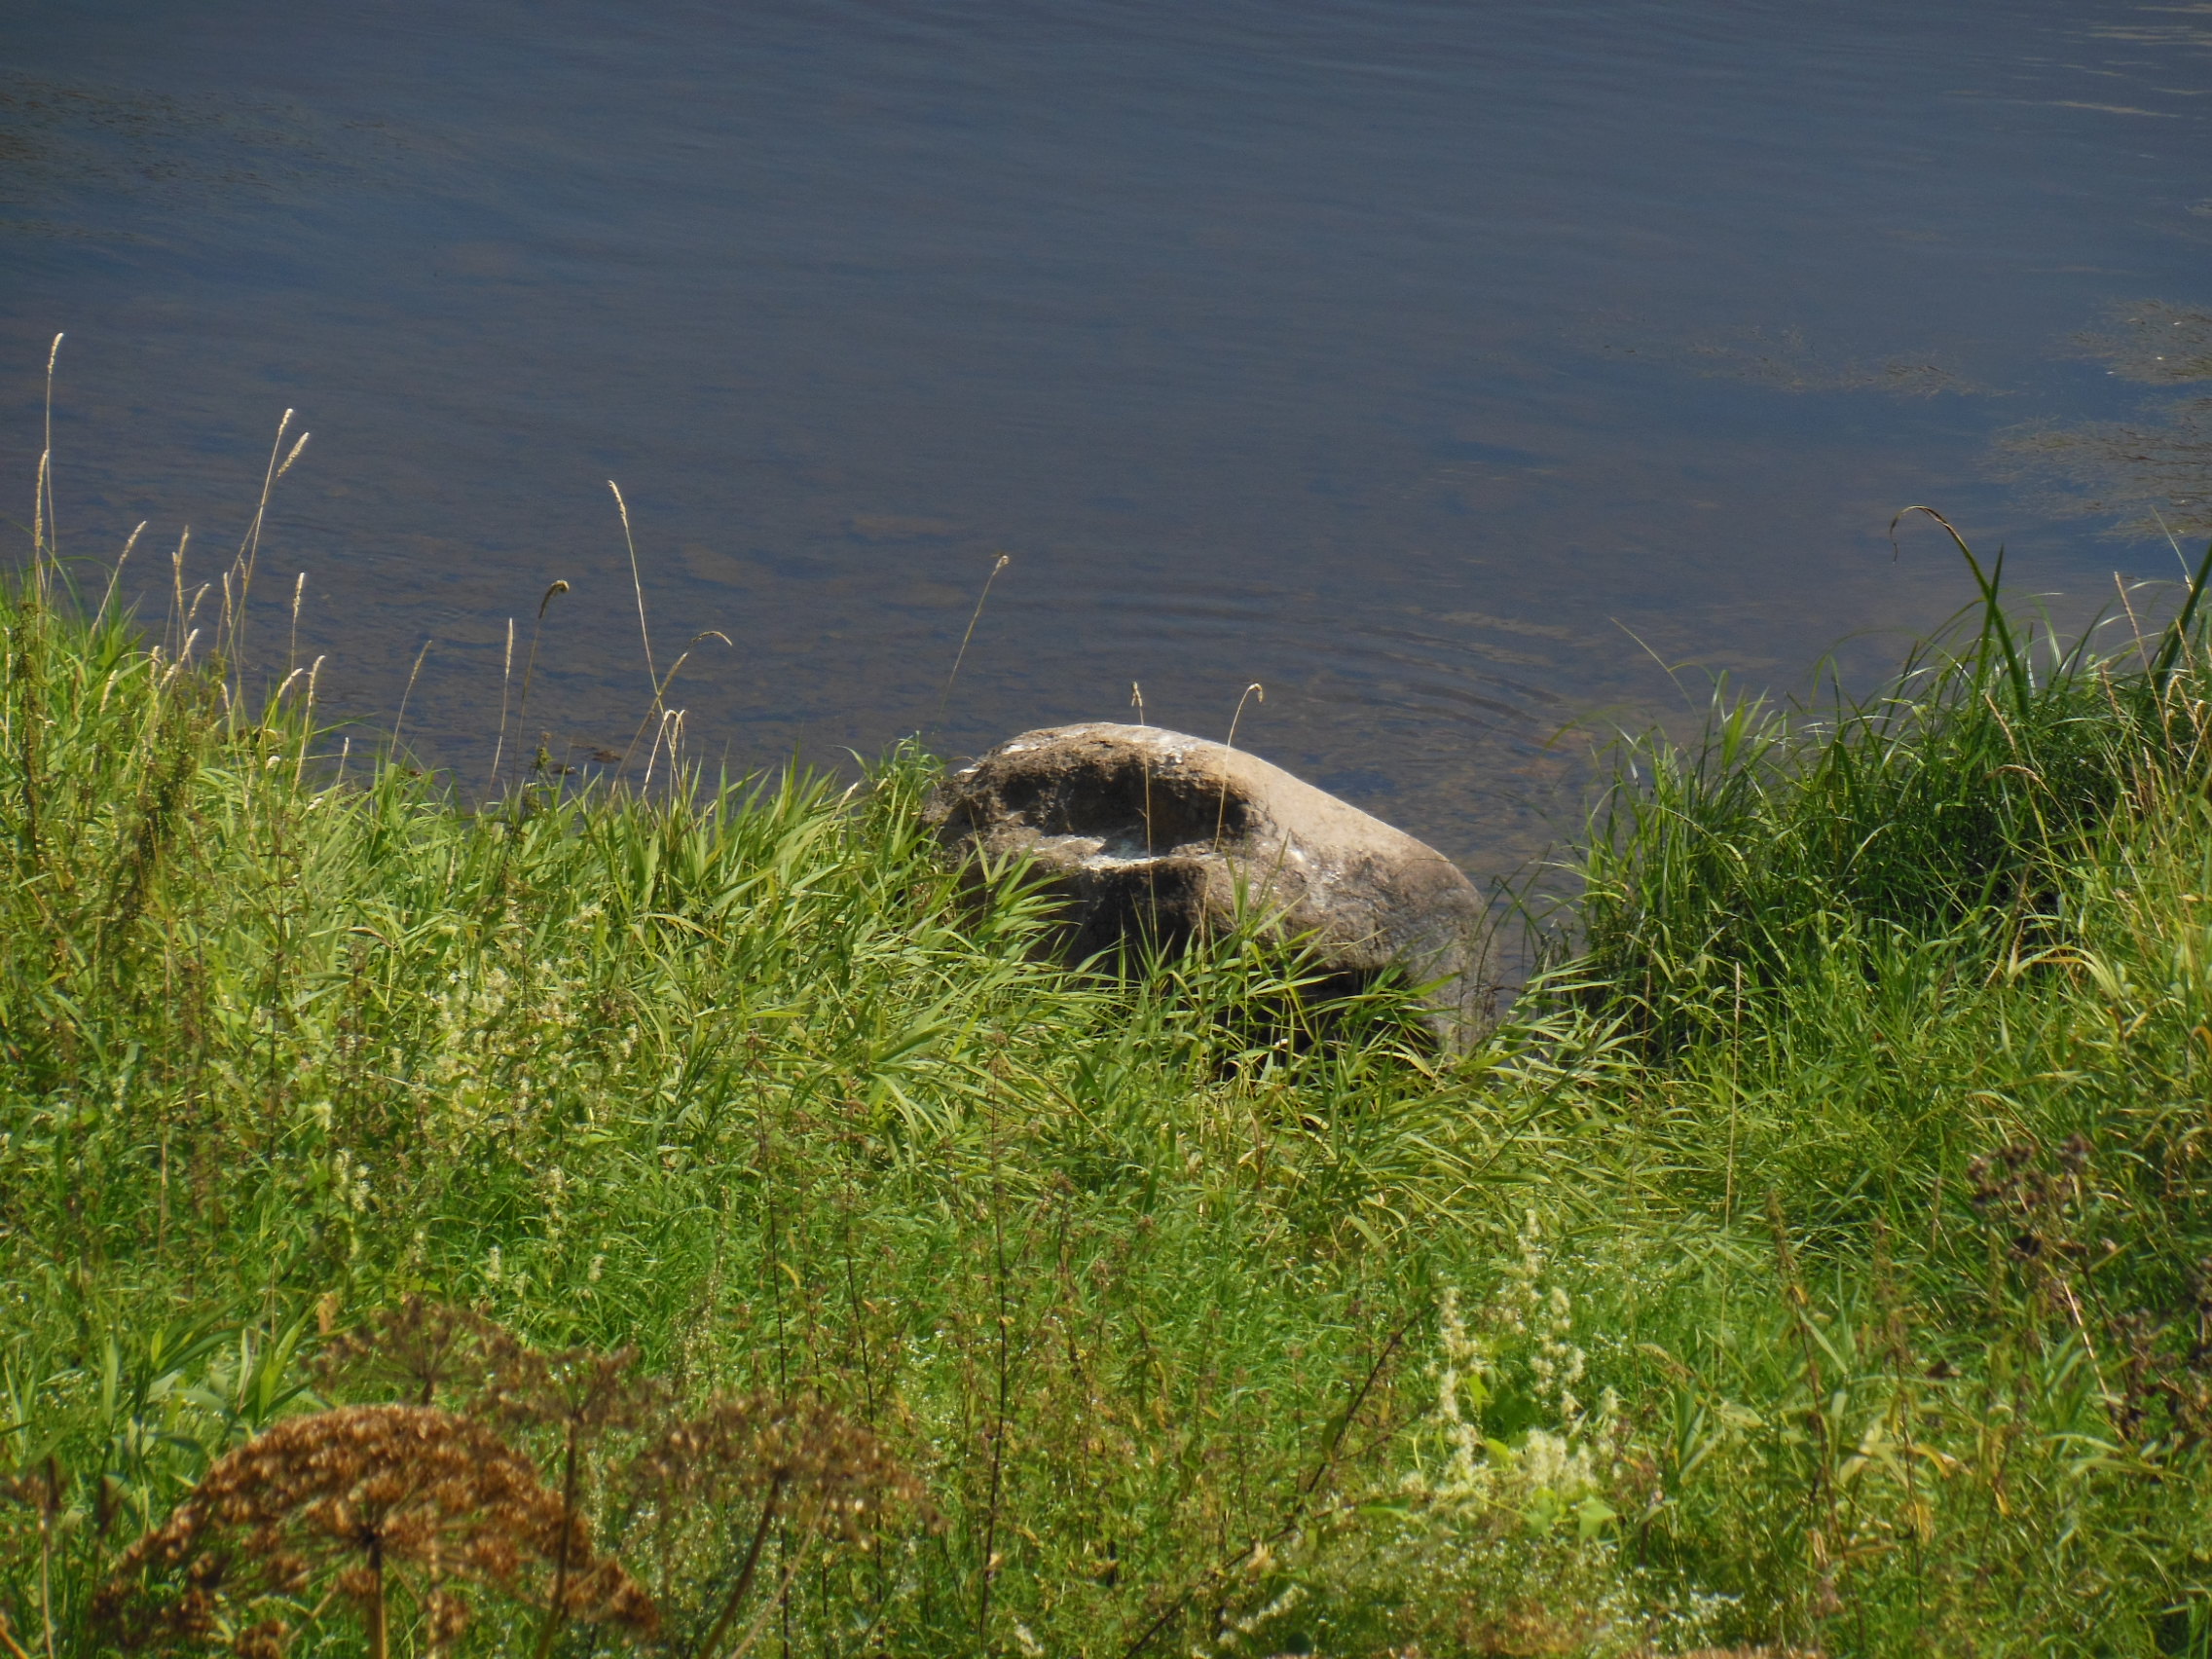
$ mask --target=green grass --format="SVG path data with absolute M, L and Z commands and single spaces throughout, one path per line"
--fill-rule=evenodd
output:
M 1309 970 L 1278 942 L 1233 937 L 1132 980 L 1063 972 L 1033 951 L 1047 917 L 1015 869 L 968 894 L 920 823 L 935 762 L 901 750 L 852 792 L 807 777 L 578 792 L 544 774 L 481 811 L 317 728 L 304 679 L 260 704 L 226 618 L 187 663 L 103 610 L 86 621 L 48 562 L 0 607 L 0 1614 L 11 1650 L 62 1656 L 152 1640 L 186 1581 L 131 1545 L 174 1513 L 217 1460 L 284 1419 L 426 1393 L 531 1459 L 660 1604 L 647 1651 L 902 1654 L 2190 1653 L 2212 1653 L 2212 830 L 2195 597 L 2135 655 L 2052 654 L 1988 603 L 1882 700 L 1803 717 L 1724 704 L 1703 748 L 1641 747 L 1600 807 L 1555 966 L 1476 1053 L 1440 1059 L 1388 987 L 1323 1017 L 1289 994 Z M 345 1542 L 272 1590 L 273 1532 L 233 1558 L 211 1627 L 261 1652 L 280 1616 L 294 1653 L 368 1653 L 370 1598 Z M 392 1558 L 388 1652 L 581 1653 L 633 1641 L 611 1624 L 547 1618 L 547 1572 L 481 1573 L 468 1628 L 442 1640 L 424 1613 L 442 1580 Z M 503 1332 L 442 1388 L 407 1372 L 406 1308 L 467 1307 Z M 692 1454 L 681 1498 L 655 1438 L 719 1396 L 741 1430 L 722 1463 Z M 588 1351 L 630 1348 L 630 1379 L 587 1411 Z

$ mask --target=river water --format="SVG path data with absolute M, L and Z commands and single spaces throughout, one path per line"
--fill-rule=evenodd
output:
M 0 471 L 28 520 L 48 340 L 63 329 L 54 443 L 60 535 L 91 572 L 148 519 L 126 587 L 157 624 L 185 525 L 188 579 L 212 579 L 248 517 L 281 411 L 314 434 L 269 515 L 253 644 L 280 670 L 299 571 L 298 660 L 322 655 L 325 704 L 369 736 L 388 726 L 425 640 L 405 739 L 474 790 L 489 779 L 508 636 L 557 578 L 521 741 L 586 769 L 627 747 L 650 694 L 612 478 L 626 494 L 657 666 L 708 630 L 671 688 L 694 755 L 743 767 L 873 752 L 919 727 L 956 753 L 1047 721 L 1129 718 L 1133 682 L 1152 721 L 1220 737 L 1251 682 L 1236 739 L 1495 873 L 1570 825 L 1592 741 L 1699 702 L 1715 672 L 1788 691 L 1832 645 L 1861 677 L 1967 597 L 1963 575 L 1927 527 L 1889 539 L 1896 509 L 1930 501 L 2072 614 L 2128 578 L 2173 574 L 2163 540 L 2069 512 L 2006 442 L 2135 416 L 2151 393 L 2076 337 L 2125 325 L 2129 305 L 2212 302 L 2212 5 L 2104 0 L 976 0 L 511 3 L 15 0 L 0 18 Z M 949 698 L 945 682 L 986 573 L 1009 554 Z

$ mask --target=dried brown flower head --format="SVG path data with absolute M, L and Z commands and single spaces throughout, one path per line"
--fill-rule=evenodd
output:
M 874 1435 L 820 1402 L 793 1402 L 758 1393 L 737 1397 L 716 1396 L 698 1417 L 664 1429 L 632 1463 L 632 1477 L 640 1508 L 660 1534 L 663 1562 L 682 1534 L 746 1538 L 719 1604 L 693 1609 L 705 1632 L 688 1649 L 700 1659 L 733 1659 L 751 1649 L 769 1601 L 749 1631 L 737 1635 L 736 1620 L 754 1586 L 771 1528 L 787 1528 L 787 1558 L 782 1576 L 787 1586 L 815 1541 L 831 1532 L 855 1540 L 894 1506 L 923 1506 L 922 1489 Z M 707 1575 L 708 1582 L 728 1578 L 726 1566 Z
M 512 1423 L 558 1428 L 578 1441 L 588 1441 L 608 1430 L 636 1427 L 648 1420 L 661 1401 L 657 1384 L 638 1375 L 639 1352 L 634 1346 L 604 1354 L 582 1346 L 544 1354 L 506 1339 L 487 1350 L 486 1406 L 493 1414 Z
M 895 1504 L 918 1504 L 921 1487 L 871 1433 L 823 1403 L 780 1400 L 764 1392 L 736 1397 L 717 1396 L 698 1417 L 672 1426 L 647 1447 L 634 1467 L 641 1489 L 655 1501 L 712 1507 L 777 1494 L 782 1502 L 806 1505 L 850 1534 L 871 1516 Z
M 392 1389 L 419 1406 L 434 1405 L 441 1390 L 478 1386 L 513 1343 L 499 1327 L 471 1309 L 425 1302 L 420 1295 L 410 1295 L 395 1309 L 381 1311 L 362 1329 L 350 1332 L 326 1346 L 315 1362 L 316 1379 L 327 1389 L 346 1382 L 368 1382 Z
M 535 1466 L 482 1422 L 420 1405 L 346 1407 L 287 1419 L 218 1460 L 168 1520 L 127 1551 L 101 1597 L 102 1610 L 129 1645 L 158 1650 L 200 1643 L 237 1631 L 239 1618 L 258 1613 L 259 1621 L 230 1637 L 236 1651 L 267 1654 L 280 1651 L 284 1634 L 274 1608 L 323 1586 L 355 1603 L 367 1625 L 374 1655 L 386 1653 L 386 1607 L 394 1580 L 403 1581 L 429 1618 L 434 1650 L 464 1625 L 469 1608 L 456 1587 L 474 1582 L 545 1606 L 553 1618 L 608 1623 L 638 1634 L 656 1628 L 657 1610 L 617 1562 L 595 1552 L 588 1525 L 572 1505 L 541 1483 Z M 554 1588 L 551 1567 L 567 1564 Z
M 0 1478 L 0 1497 L 19 1503 L 37 1513 L 43 1525 L 50 1522 L 65 1507 L 66 1497 L 64 1474 L 58 1457 L 51 1454 L 18 1474 Z

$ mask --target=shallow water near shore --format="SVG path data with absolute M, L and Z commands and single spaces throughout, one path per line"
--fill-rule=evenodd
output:
M 269 520 L 254 640 L 280 669 L 295 571 L 309 573 L 295 650 L 365 733 L 387 728 L 425 639 L 408 740 L 473 789 L 490 777 L 508 635 L 558 577 L 522 733 L 573 764 L 627 748 L 650 694 L 611 476 L 628 498 L 658 668 L 708 629 L 673 688 L 694 755 L 743 767 L 876 751 L 906 732 L 969 752 L 1030 724 L 1130 715 L 1218 738 L 1252 682 L 1237 740 L 1493 874 L 1568 828 L 1591 736 L 1685 713 L 1716 670 L 1788 690 L 1837 642 L 1862 681 L 1970 595 L 1954 556 L 1928 526 L 1888 537 L 1898 508 L 1929 500 L 2071 616 L 2176 565 L 2135 511 L 2066 517 L 2015 435 L 2138 418 L 2150 379 L 2074 343 L 2132 300 L 2212 301 L 2212 10 L 2073 0 L 1808 9 L 1737 3 L 919 5 L 867 3 L 310 9 L 230 0 L 189 7 L 27 3 L 0 22 L 0 466 L 29 516 L 48 340 L 67 329 L 55 428 L 62 546 L 94 562 L 150 519 L 128 591 L 158 620 L 178 534 L 193 526 L 187 574 L 212 578 L 249 515 L 280 411 L 315 433 Z M 1010 553 L 948 700 L 944 683 L 985 575 Z

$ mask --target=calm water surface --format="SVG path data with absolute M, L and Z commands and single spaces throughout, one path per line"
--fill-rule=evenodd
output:
M 101 559 L 145 518 L 143 611 L 160 616 L 167 551 L 190 524 L 189 571 L 212 577 L 247 517 L 277 415 L 293 406 L 315 435 L 270 520 L 258 641 L 280 667 L 293 573 L 309 572 L 298 641 L 342 713 L 387 727 L 419 648 L 434 640 L 407 714 L 412 743 L 480 783 L 497 730 L 505 630 L 559 577 L 527 723 L 571 760 L 626 745 L 648 694 L 611 477 L 628 495 L 659 663 L 712 628 L 672 690 L 698 752 L 747 766 L 872 751 L 930 722 L 983 574 L 1010 553 L 938 736 L 958 752 L 1045 721 L 1125 717 L 1134 681 L 1154 721 L 1219 736 L 1252 682 L 1238 740 L 1430 838 L 1481 872 L 1510 867 L 1560 826 L 1591 730 L 1653 719 L 1722 668 L 1787 689 L 1841 638 L 1863 670 L 1964 598 L 1963 581 L 1925 531 L 1889 542 L 1896 508 L 1932 500 L 2070 606 L 2174 567 L 2162 543 L 2110 539 L 2008 478 L 1992 440 L 2028 423 L 2120 419 L 2145 392 L 2068 343 L 2120 303 L 2212 301 L 2212 5 L 2083 0 L 1635 4 L 1633 0 L 1087 0 L 1076 3 L 323 4 L 14 1 L 0 22 L 0 466 L 28 517 L 47 340 L 67 329 L 55 436 L 66 547 Z

